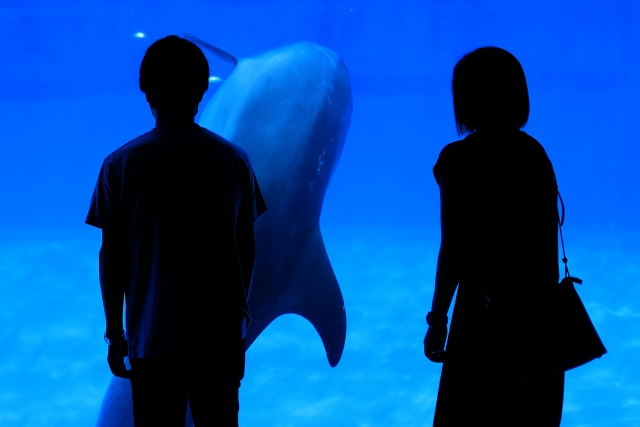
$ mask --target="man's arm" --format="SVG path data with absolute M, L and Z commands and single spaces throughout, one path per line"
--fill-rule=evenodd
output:
M 254 225 L 252 219 L 248 217 L 238 222 L 236 233 L 237 242 L 245 294 L 248 298 L 250 290 L 255 261 L 255 248 Z
M 99 261 L 99 277 L 106 323 L 106 335 L 110 340 L 122 335 L 124 331 L 123 324 L 123 308 L 125 292 L 127 281 L 128 260 L 126 257 L 127 252 L 125 239 L 120 231 L 107 230 L 103 230 L 102 235 L 102 246 L 100 250 Z
M 99 257 L 99 271 L 101 291 L 106 322 L 106 330 L 105 335 L 109 340 L 109 345 L 107 359 L 111 372 L 117 377 L 131 379 L 131 372 L 126 369 L 124 358 L 128 353 L 128 347 L 127 342 L 124 338 L 123 317 L 123 310 L 125 291 L 128 279 L 129 263 L 126 239 L 122 232 L 116 231 L 103 230 L 102 237 L 102 244 Z

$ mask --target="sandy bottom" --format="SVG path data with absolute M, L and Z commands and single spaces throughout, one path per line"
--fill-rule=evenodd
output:
M 246 374 L 242 384 L 240 421 L 242 426 L 428 426 L 432 423 L 441 365 L 432 364 L 422 355 L 422 340 L 426 328 L 424 317 L 430 306 L 439 234 L 429 230 L 325 228 L 322 233 L 344 296 L 348 319 L 347 341 L 342 360 L 336 368 L 329 368 L 319 336 L 307 321 L 291 314 L 277 319 L 248 350 Z M 3 231 L 0 240 L 0 426 L 94 426 L 110 374 L 106 362 L 106 347 L 102 340 L 104 324 L 97 274 L 97 256 L 101 236 L 94 230 Z M 601 359 L 568 373 L 562 426 L 640 426 L 640 233 L 593 230 L 566 231 L 571 271 L 586 282 L 578 290 L 609 352 Z

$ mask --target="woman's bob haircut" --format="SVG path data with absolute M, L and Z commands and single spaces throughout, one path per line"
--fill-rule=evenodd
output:
M 452 82 L 452 90 L 455 118 L 458 134 L 462 135 L 480 130 L 508 131 L 522 128 L 527 123 L 530 109 L 528 90 L 525 75 L 522 67 L 518 60 L 510 53 L 503 49 L 496 47 L 481 47 L 465 55 L 454 67 Z

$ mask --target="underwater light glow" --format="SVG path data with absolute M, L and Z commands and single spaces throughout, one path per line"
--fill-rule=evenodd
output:
M 221 78 L 217 76 L 211 76 L 209 77 L 209 81 L 210 83 L 217 82 L 222 82 L 222 78 Z
M 138 32 L 134 34 L 134 38 L 145 38 L 146 36 L 145 34 L 141 32 Z

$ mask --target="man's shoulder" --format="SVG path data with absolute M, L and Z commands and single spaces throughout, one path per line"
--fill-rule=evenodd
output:
M 172 139 L 179 139 L 180 143 L 172 148 L 178 149 L 190 145 L 189 151 L 203 149 L 207 151 L 211 150 L 229 157 L 238 157 L 248 162 L 248 155 L 242 148 L 226 139 L 220 135 L 210 130 L 196 124 L 186 132 L 168 132 L 155 128 L 127 142 L 115 150 L 106 157 L 105 161 L 111 163 L 121 163 L 134 157 L 141 154 L 149 154 L 154 152 L 154 150 L 162 150 L 163 142 L 173 143 Z M 201 147 L 197 148 L 190 144 Z
M 200 132 L 201 135 L 208 139 L 213 143 L 218 145 L 219 149 L 223 150 L 235 155 L 244 159 L 248 159 L 248 154 L 239 146 L 231 142 L 222 136 L 208 129 L 199 126 Z
M 119 163 L 121 162 L 129 157 L 147 143 L 152 141 L 154 138 L 153 131 L 149 131 L 129 141 L 118 148 L 105 157 L 105 163 Z

